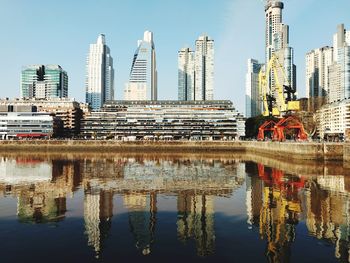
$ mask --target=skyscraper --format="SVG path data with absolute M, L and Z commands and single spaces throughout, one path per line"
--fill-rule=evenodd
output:
M 68 97 L 68 76 L 66 72 L 58 65 L 31 65 L 23 68 L 21 75 L 21 85 L 20 96 L 23 98 L 64 98 Z
M 214 41 L 207 36 L 205 35 L 199 37 L 196 41 L 195 48 L 195 91 L 194 100 L 213 100 L 214 72 Z
M 327 46 L 321 48 L 315 49 L 311 51 L 306 54 L 306 95 L 309 100 L 309 110 L 315 111 L 321 107 L 324 104 L 326 96 L 329 94 L 329 67 L 333 62 L 333 48 Z
M 157 100 L 157 78 L 156 59 L 155 46 L 153 40 L 153 33 L 149 31 L 145 31 L 143 40 L 138 40 L 138 46 L 134 55 L 131 68 L 129 82 L 125 84 L 124 97 L 125 100 Z
M 334 63 L 329 66 L 329 91 L 328 102 L 333 102 L 342 100 L 350 98 L 350 31 L 345 30 L 344 25 L 338 25 L 337 32 L 333 38 L 334 59 Z
M 280 81 L 281 84 L 289 84 L 296 91 L 296 67 L 294 64 L 294 53 L 293 48 L 289 47 L 289 26 L 284 24 L 283 25 L 282 12 L 284 6 L 283 2 L 279 0 L 267 0 L 265 8 L 266 30 L 265 35 L 266 55 L 265 53 L 266 60 L 266 64 L 269 62 L 273 54 L 277 55 L 278 60 L 283 67 L 285 72 L 286 78 L 287 83 L 281 80 Z M 268 81 L 272 93 L 276 92 L 275 89 L 275 83 L 273 74 L 271 74 Z M 280 76 L 284 76 L 281 73 Z
M 247 118 L 254 117 L 262 114 L 262 100 L 260 96 L 259 89 L 259 73 L 263 65 L 258 62 L 258 61 L 253 59 L 249 59 L 248 62 L 248 71 L 246 75 L 246 116 Z
M 90 44 L 90 48 L 89 53 L 87 59 L 87 64 L 86 69 L 87 73 L 86 78 L 86 102 L 90 104 L 91 108 L 94 110 L 98 110 L 102 106 L 105 101 L 112 100 L 114 99 L 114 78 L 113 59 L 110 53 L 110 49 L 106 44 L 105 35 L 101 34 L 98 38 L 96 44 Z
M 183 101 L 194 100 L 195 77 L 194 64 L 194 52 L 188 48 L 182 48 L 178 53 L 178 99 Z

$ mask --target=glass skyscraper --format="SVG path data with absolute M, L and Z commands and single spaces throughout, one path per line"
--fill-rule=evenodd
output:
M 113 59 L 110 53 L 110 49 L 106 44 L 105 35 L 101 34 L 98 38 L 96 44 L 90 44 L 90 48 L 89 53 L 87 59 L 87 64 L 86 71 L 87 69 L 86 82 L 86 103 L 90 103 L 89 104 L 93 110 L 98 110 L 102 106 L 104 102 L 114 99 L 114 78 Z
M 194 72 L 194 52 L 192 51 L 188 48 L 182 48 L 178 53 L 178 98 L 181 102 L 182 101 L 194 100 L 195 70 Z
M 125 84 L 124 97 L 125 100 L 157 100 L 157 78 L 156 59 L 155 46 L 153 40 L 153 33 L 149 31 L 145 31 L 143 40 L 138 40 L 138 46 L 134 55 L 131 68 L 129 82 Z
M 20 96 L 23 98 L 64 98 L 68 97 L 68 76 L 66 72 L 58 65 L 31 65 L 23 68 L 21 75 L 21 92 Z
M 259 90 L 259 74 L 264 64 L 260 64 L 257 60 L 253 59 L 249 59 L 248 62 L 248 71 L 246 75 L 246 118 L 255 117 L 262 114 L 263 104 L 262 106 L 262 101 Z

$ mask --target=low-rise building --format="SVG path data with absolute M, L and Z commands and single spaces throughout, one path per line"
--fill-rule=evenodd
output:
M 350 129 L 350 99 L 340 101 L 324 105 L 320 110 L 318 110 L 316 115 L 318 132 L 320 138 L 331 137 L 337 137 L 342 138 L 346 135 L 346 131 Z
M 57 117 L 62 121 L 63 127 L 63 136 L 68 137 L 72 137 L 78 135 L 80 131 L 80 122 L 83 117 L 83 111 L 79 102 L 78 102 L 73 99 L 62 98 L 42 99 L 15 99 L 11 100 L 7 99 L 0 99 L 0 108 L 3 111 L 8 108 L 13 108 L 9 111 L 19 112 L 28 111 L 28 107 L 35 107 L 37 112 L 42 112 L 51 114 Z M 83 107 L 88 108 L 84 103 Z
M 0 139 L 23 138 L 47 138 L 52 136 L 54 132 L 54 127 L 55 123 L 54 121 L 54 117 L 47 113 L 29 112 L 0 112 Z
M 217 101 L 112 101 L 105 103 L 100 112 L 93 112 L 82 120 L 81 129 L 81 135 L 83 138 L 133 140 L 204 140 L 230 140 L 239 138 L 245 136 L 245 119 L 233 106 L 232 101 L 222 100 Z

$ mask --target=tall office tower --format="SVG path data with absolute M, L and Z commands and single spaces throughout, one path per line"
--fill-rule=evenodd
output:
M 133 61 L 132 63 L 129 81 L 125 86 L 124 95 L 124 100 L 150 100 L 157 101 L 157 78 L 156 59 L 155 46 L 153 40 L 153 33 L 147 30 L 144 34 L 144 39 L 138 41 L 138 46 L 134 55 Z
M 195 89 L 194 100 L 213 100 L 214 75 L 214 41 L 207 36 L 204 35 L 199 37 L 196 41 L 195 56 Z
M 278 0 L 268 0 L 265 7 L 266 29 L 265 35 L 266 55 L 266 64 L 269 62 L 273 54 L 277 55 L 278 60 L 284 69 L 288 84 L 296 91 L 296 67 L 294 64 L 294 53 L 293 48 L 289 47 L 289 26 L 284 24 L 283 25 L 282 12 L 284 6 L 283 2 Z M 275 81 L 272 73 L 269 78 L 269 86 L 274 93 L 275 89 Z M 282 81 L 282 78 L 279 83 L 283 84 L 287 84 Z
M 178 53 L 178 99 L 181 101 L 185 101 L 194 100 L 194 89 L 195 82 L 194 59 L 194 52 L 192 51 L 188 48 L 182 48 Z
M 114 78 L 113 59 L 110 53 L 110 49 L 106 44 L 105 35 L 101 34 L 98 37 L 96 44 L 90 44 L 89 54 L 87 58 L 86 69 L 87 72 L 86 77 L 86 103 L 90 103 L 89 104 L 93 110 L 98 110 L 102 106 L 104 102 L 114 99 Z
M 328 46 L 312 50 L 306 54 L 306 95 L 309 100 L 309 110 L 314 111 L 318 110 L 326 101 L 326 97 L 329 93 L 329 67 L 333 62 L 333 48 Z
M 329 68 L 329 91 L 328 102 L 333 102 L 342 100 L 350 98 L 350 31 L 345 30 L 344 25 L 338 25 L 337 32 L 334 36 L 333 41 L 333 46 L 334 52 L 333 54 L 334 58 L 334 62 Z
M 262 114 L 262 98 L 260 97 L 259 90 L 259 75 L 260 71 L 263 66 L 263 65 L 258 62 L 259 61 L 253 59 L 249 59 L 248 62 L 248 71 L 246 75 L 246 117 L 248 118 L 257 116 Z
M 21 85 L 20 96 L 23 98 L 64 98 L 68 97 L 68 76 L 66 72 L 58 65 L 30 65 L 32 66 L 27 66 L 22 69 L 21 78 Z

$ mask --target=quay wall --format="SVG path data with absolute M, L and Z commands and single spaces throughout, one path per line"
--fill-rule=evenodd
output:
M 58 153 L 63 152 L 82 152 L 105 153 L 113 152 L 114 153 L 132 152 L 139 153 L 164 153 L 168 152 L 181 153 L 216 153 L 220 152 L 231 153 L 246 153 L 275 158 L 277 159 L 304 160 L 344 161 L 350 164 L 350 144 L 344 143 L 321 143 L 275 142 L 237 141 L 169 141 L 165 142 L 161 141 L 133 141 L 125 142 L 108 140 L 28 140 L 21 141 L 0 141 L 0 152 L 54 152 Z

